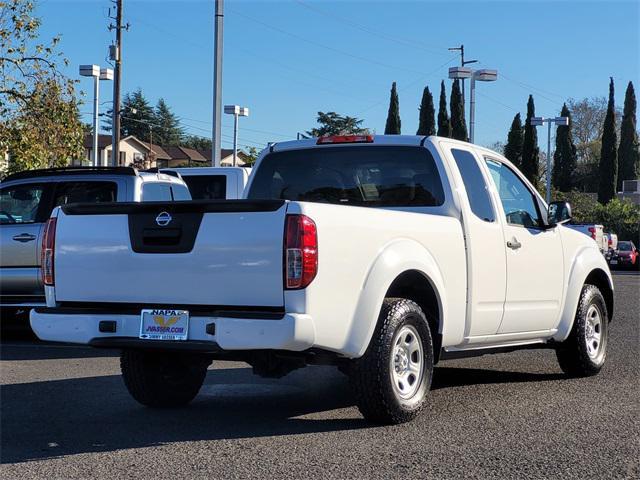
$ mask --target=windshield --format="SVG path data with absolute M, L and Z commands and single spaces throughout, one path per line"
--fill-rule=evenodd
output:
M 355 146 L 316 148 L 272 153 L 265 157 L 256 172 L 247 197 L 251 199 L 277 199 L 365 206 L 438 206 L 444 203 L 444 192 L 434 160 L 428 150 L 420 147 L 376 146 L 356 147 Z
M 632 250 L 632 246 L 630 242 L 620 242 L 618 245 L 618 249 L 621 251 L 630 251 Z

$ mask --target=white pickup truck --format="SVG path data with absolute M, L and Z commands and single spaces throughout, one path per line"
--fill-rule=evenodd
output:
M 185 405 L 197 395 L 212 359 L 248 361 L 259 375 L 279 377 L 308 364 L 333 364 L 349 375 L 361 413 L 373 422 L 398 423 L 414 418 L 427 402 L 435 362 L 446 358 L 539 347 L 555 349 L 561 368 L 571 376 L 595 375 L 605 362 L 609 322 L 613 311 L 613 284 L 607 264 L 592 239 L 562 225 L 570 219 L 570 205 L 558 201 L 548 207 L 523 175 L 500 154 L 469 144 L 435 136 L 335 136 L 275 144 L 261 154 L 242 200 L 100 205 L 65 205 L 52 212 L 43 245 L 47 307 L 32 309 L 31 324 L 40 339 L 122 349 L 121 366 L 126 386 L 136 400 L 151 407 Z

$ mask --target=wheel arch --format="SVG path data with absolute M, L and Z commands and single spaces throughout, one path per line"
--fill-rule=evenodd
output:
M 556 342 L 566 340 L 572 329 L 582 289 L 585 284 L 592 284 L 598 287 L 605 299 L 609 321 L 612 321 L 614 306 L 613 283 L 609 269 L 603 256 L 594 248 L 585 248 L 576 254 L 569 271 L 568 282 L 564 304 L 557 331 L 553 338 Z

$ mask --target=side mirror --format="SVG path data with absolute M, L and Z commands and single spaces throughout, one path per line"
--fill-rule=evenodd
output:
M 569 203 L 565 201 L 554 201 L 549 204 L 548 209 L 548 221 L 550 225 L 554 226 L 559 224 L 563 224 L 569 222 L 572 218 L 571 207 Z

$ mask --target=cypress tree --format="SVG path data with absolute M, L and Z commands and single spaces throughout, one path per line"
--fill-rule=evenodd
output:
M 433 97 L 428 87 L 424 88 L 421 104 L 419 110 L 419 126 L 416 134 L 428 136 L 435 135 L 435 112 L 433 100 Z
M 625 180 L 637 179 L 640 175 L 640 148 L 636 123 L 636 98 L 633 83 L 630 81 L 626 90 L 621 128 L 621 135 L 618 156 L 618 191 L 622 191 L 622 182 Z
M 508 134 L 507 143 L 504 148 L 504 156 L 513 163 L 517 168 L 521 168 L 522 162 L 523 138 L 523 130 L 520 113 L 517 113 L 512 122 L 510 130 Z
M 617 141 L 615 111 L 614 86 L 613 78 L 610 76 L 609 96 L 607 112 L 604 120 L 599 171 L 598 201 L 602 204 L 606 204 L 615 197 L 617 180 L 617 169 L 618 165 L 617 156 Z
M 463 100 L 460 88 L 459 80 L 455 79 L 452 86 L 450 101 L 452 137 L 457 140 L 468 141 L 468 137 L 464 111 Z
M 393 82 L 391 90 L 389 107 L 384 134 L 401 134 L 401 122 L 399 112 L 399 100 L 396 87 L 396 82 Z
M 537 187 L 539 182 L 539 149 L 537 139 L 537 134 L 536 127 L 531 125 L 531 118 L 535 116 L 535 107 L 532 95 L 530 95 L 527 104 L 527 114 L 524 131 L 524 135 L 522 153 L 521 171 L 533 185 Z
M 445 86 L 443 80 L 441 83 L 441 89 L 439 103 L 438 122 L 438 126 L 437 135 L 443 137 L 451 137 L 451 125 L 447 111 L 446 99 Z
M 567 192 L 571 191 L 574 185 L 574 175 L 577 165 L 577 157 L 576 148 L 573 142 L 572 133 L 572 125 L 570 112 L 566 104 L 564 104 L 561 112 L 561 116 L 569 118 L 569 126 L 558 125 L 556 135 L 556 144 L 554 156 L 554 163 L 552 173 L 552 183 L 555 188 L 562 192 Z
M 153 143 L 161 145 L 178 145 L 183 135 L 183 131 L 181 127 L 178 119 L 166 103 L 163 98 L 160 98 L 154 111 L 155 121 Z

